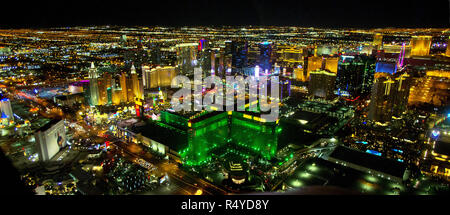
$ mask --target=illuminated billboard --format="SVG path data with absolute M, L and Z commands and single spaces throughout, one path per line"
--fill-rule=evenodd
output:
M 62 148 L 66 146 L 66 133 L 64 124 L 64 120 L 53 120 L 48 123 L 39 129 L 35 133 L 36 145 L 38 149 L 39 157 L 40 161 L 47 161 L 52 159 L 60 150 Z

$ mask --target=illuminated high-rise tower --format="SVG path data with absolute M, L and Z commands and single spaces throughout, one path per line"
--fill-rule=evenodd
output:
M 337 57 L 328 57 L 326 58 L 325 59 L 325 70 L 332 72 L 336 74 L 337 74 L 338 64 L 339 58 Z
M 194 68 L 197 64 L 197 55 L 198 43 L 182 43 L 184 44 L 180 44 L 176 45 L 177 57 L 177 65 L 179 70 L 181 74 L 193 74 Z
M 199 50 L 198 60 L 198 64 L 203 70 L 204 74 L 203 74 L 205 77 L 211 75 L 212 67 L 212 57 L 211 57 L 214 50 L 213 50 L 209 48 L 203 48 L 200 52 Z
M 398 116 L 402 114 L 406 109 L 407 106 L 410 93 L 410 89 L 412 85 L 412 80 L 409 74 L 405 73 L 404 73 L 399 76 L 394 78 L 395 80 L 395 85 L 396 89 L 395 90 L 395 94 L 393 100 L 393 115 Z
M 259 54 L 258 64 L 264 73 L 266 74 L 270 72 L 272 68 L 271 56 L 272 54 L 272 43 L 268 42 L 264 42 L 259 44 L 260 56 Z
M 121 102 L 122 94 L 122 90 L 120 86 L 117 81 L 117 77 L 116 77 L 114 78 L 113 78 L 111 83 L 112 93 L 112 104 L 117 105 L 119 105 Z
M 410 43 L 412 48 L 411 53 L 412 56 L 425 56 L 429 55 L 432 38 L 431 36 L 413 36 Z
M 131 78 L 127 75 L 126 81 L 127 91 L 126 90 L 127 94 L 127 102 L 133 102 L 135 101 L 135 97 L 133 85 L 133 79 Z
M 382 41 L 383 37 L 383 35 L 379 33 L 377 33 L 374 35 L 373 46 L 377 47 L 377 49 L 381 48 L 382 44 L 383 45 Z
M 310 72 L 315 71 L 322 68 L 322 57 L 312 56 L 313 57 L 308 57 L 307 66 L 306 80 L 309 80 L 310 76 Z
M 112 83 L 112 76 L 110 73 L 106 72 L 104 72 L 101 77 L 97 80 L 99 92 L 99 96 L 98 105 L 102 105 L 111 104 L 112 99 L 113 98 L 108 96 L 108 88 L 111 89 Z
M 336 78 L 336 74 L 332 72 L 324 70 L 318 70 L 310 72 L 310 76 L 311 78 L 309 82 L 308 88 L 309 96 L 315 98 L 320 98 L 328 100 L 333 98 L 334 94 L 335 82 Z
M 372 87 L 375 70 L 376 59 L 375 57 L 363 55 L 349 56 L 342 55 L 340 58 L 336 82 L 336 86 L 339 92 L 346 91 L 351 95 L 355 97 L 364 93 L 369 93 Z
M 211 75 L 215 75 L 216 73 L 216 50 L 212 50 L 211 53 L 211 57 L 210 55 L 211 61 Z
M 374 84 L 372 89 L 372 93 L 370 102 L 368 118 L 374 121 L 382 121 L 380 122 L 390 121 L 392 116 L 392 100 L 393 94 L 392 89 L 395 87 L 391 86 L 395 83 L 389 76 L 379 78 L 375 79 Z
M 326 70 L 335 74 L 337 74 L 338 64 L 339 58 L 337 57 L 329 57 L 315 56 L 311 56 L 313 57 L 308 57 L 307 68 L 306 80 L 308 80 L 312 71 L 321 70 Z
M 399 116 L 405 111 L 409 96 L 410 82 L 409 75 L 405 73 L 399 75 L 399 73 L 392 75 L 386 73 L 382 73 L 381 77 L 375 78 L 374 85 L 373 85 L 368 117 L 370 120 L 383 122 L 387 122 L 391 120 L 392 116 Z
M 120 80 L 121 96 L 121 102 L 128 102 L 128 96 L 127 79 L 126 75 L 123 71 L 120 76 Z
M 159 45 L 159 44 L 152 43 L 149 45 L 150 53 L 150 62 L 155 65 L 159 65 L 163 62 L 161 60 L 162 56 L 161 53 L 161 49 Z
M 143 92 L 141 91 L 141 87 L 142 85 L 139 80 L 138 78 L 134 64 L 133 64 L 131 68 L 131 72 L 132 86 L 134 97 L 137 99 L 143 99 Z
M 144 89 L 146 89 L 150 88 L 151 79 L 150 78 L 150 67 L 146 65 L 143 65 L 141 66 L 142 70 L 142 81 Z
M 226 51 L 230 53 L 228 54 L 231 55 L 231 65 L 233 70 L 239 71 L 248 66 L 248 61 L 247 56 L 248 50 L 248 46 L 247 42 L 241 41 L 230 41 L 226 43 Z
M 89 88 L 90 98 L 90 105 L 93 106 L 98 105 L 99 101 L 99 97 L 98 78 L 97 68 L 95 68 L 93 61 L 89 70 L 89 78 L 90 84 Z
M 110 73 L 106 73 L 102 76 L 104 76 L 104 80 L 106 88 L 106 104 L 112 104 L 112 99 L 113 81 L 112 74 Z

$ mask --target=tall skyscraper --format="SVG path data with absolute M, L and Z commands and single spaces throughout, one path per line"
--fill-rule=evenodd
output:
M 279 56 L 279 61 L 275 64 L 279 66 L 279 71 L 276 65 L 274 71 L 279 73 L 283 77 L 290 77 L 296 80 L 303 82 L 307 81 L 304 68 L 303 49 L 299 47 L 295 46 L 279 46 L 280 50 L 276 52 Z
M 198 51 L 202 51 L 204 49 L 209 48 L 209 43 L 208 41 L 204 39 L 200 39 L 198 43 Z
M 312 71 L 321 70 L 326 70 L 333 73 L 337 74 L 338 64 L 339 58 L 337 57 L 327 57 L 315 56 L 311 56 L 313 57 L 308 57 L 306 79 L 308 80 Z
M 107 102 L 107 90 L 106 81 L 104 77 L 100 77 L 97 81 L 98 81 L 98 87 L 99 97 L 97 106 L 98 105 L 105 105 Z
M 121 95 L 121 102 L 128 102 L 128 93 L 127 80 L 126 73 L 122 72 L 120 75 L 120 79 Z
M 89 71 L 89 78 L 90 84 L 89 88 L 90 94 L 90 105 L 93 106 L 98 105 L 99 103 L 99 96 L 98 79 L 97 68 L 95 68 L 95 66 L 93 62 L 92 61 Z
M 182 43 L 184 44 L 180 44 L 176 45 L 177 57 L 177 63 L 176 63 L 181 74 L 185 75 L 186 74 L 193 74 L 194 68 L 197 64 L 197 55 L 198 43 Z
M 216 61 L 217 56 L 216 58 L 216 56 L 217 50 L 213 49 L 210 54 L 211 54 L 210 59 L 211 57 L 211 75 L 216 75 L 217 70 Z
M 113 91 L 112 87 L 108 87 L 106 90 L 107 94 L 107 100 L 106 104 L 110 105 L 111 103 L 112 105 L 113 99 Z
M 134 64 L 133 64 L 131 68 L 131 74 L 132 84 L 133 94 L 135 98 L 143 100 L 143 91 L 141 91 L 142 85 L 141 81 L 138 78 Z
M 310 76 L 310 73 L 313 71 L 315 71 L 322 68 L 322 57 L 312 56 L 313 57 L 308 57 L 307 66 L 306 80 L 309 80 Z
M 211 75 L 212 65 L 212 52 L 213 54 L 214 50 L 208 48 L 204 48 L 199 51 L 199 56 L 198 63 L 203 70 L 204 74 L 203 73 L 204 77 Z
M 383 35 L 381 33 L 377 33 L 374 35 L 373 46 L 374 46 L 378 49 L 380 49 L 382 47 L 383 43 L 382 44 Z
M 113 79 L 112 80 L 112 103 L 115 105 L 119 105 L 122 101 L 122 90 L 116 79 L 117 77 Z
M 305 74 L 304 73 L 304 68 L 300 65 L 294 68 L 293 69 L 292 74 L 292 78 L 296 80 L 304 82 L 308 81 Z M 286 72 L 288 68 L 283 68 L 282 73 L 284 77 L 287 72 Z
M 98 105 L 102 105 L 111 104 L 111 99 L 113 98 L 108 97 L 108 88 L 111 88 L 112 84 L 112 76 L 110 73 L 106 72 L 104 72 L 101 78 L 98 79 L 99 98 Z
M 425 56 L 429 55 L 432 39 L 432 37 L 430 36 L 413 36 L 411 39 L 410 44 L 412 48 L 411 53 L 412 56 Z
M 248 43 L 244 41 L 225 41 L 225 47 L 223 50 L 224 61 L 225 61 L 227 66 L 232 70 L 230 71 L 241 73 L 243 72 L 244 68 L 246 68 L 249 66 L 248 55 L 249 48 L 248 47 Z
M 272 43 L 268 42 L 264 42 L 259 44 L 259 48 L 260 52 L 258 63 L 259 66 L 263 72 L 265 74 L 270 72 L 272 68 L 272 63 L 271 59 L 272 55 Z
M 337 74 L 338 64 L 339 58 L 337 57 L 329 57 L 325 58 L 325 67 L 324 69 L 326 70 L 334 73 Z
M 332 99 L 334 96 L 335 82 L 336 78 L 336 74 L 332 72 L 324 70 L 318 70 L 310 72 L 310 79 L 308 87 L 309 96 L 313 98 L 319 98 L 327 100 Z
M 135 101 L 135 97 L 133 85 L 133 79 L 128 77 L 128 78 L 124 79 L 126 80 L 127 92 L 126 90 L 127 96 L 127 102 L 133 102 Z
M 338 67 L 338 71 L 336 81 L 336 86 L 339 91 L 346 91 L 351 95 L 355 97 L 361 94 L 365 93 L 369 93 L 372 87 L 376 61 L 375 57 L 363 55 L 349 56 L 341 55 Z
M 152 43 L 149 47 L 150 51 L 150 59 L 152 64 L 156 65 L 160 65 L 162 62 L 161 57 L 162 59 L 161 53 L 161 49 L 159 45 L 157 44 Z
M 218 75 L 222 77 L 226 76 L 227 74 L 231 74 L 232 70 L 232 46 L 233 41 L 225 41 L 225 47 L 222 48 L 219 53 L 217 57 L 219 58 L 218 63 Z
M 143 65 L 141 66 L 142 70 L 142 82 L 144 89 L 146 89 L 150 88 L 150 81 L 151 83 L 150 76 L 150 66 L 146 65 Z
M 242 69 L 248 66 L 247 53 L 248 51 L 247 42 L 241 41 L 233 41 L 232 44 L 232 67 L 238 69 Z
M 391 92 L 392 86 L 394 82 L 390 77 L 386 75 L 386 76 L 375 79 L 373 87 L 372 92 L 370 103 L 368 118 L 374 121 L 382 121 L 380 122 L 390 121 L 392 116 L 392 98 L 393 93 Z
M 396 89 L 395 90 L 395 94 L 393 100 L 393 115 L 398 116 L 400 116 L 406 109 L 408 102 L 410 93 L 410 89 L 412 85 L 412 80 L 409 74 L 405 73 L 404 73 L 394 78 L 395 80 L 395 85 Z
M 368 118 L 373 121 L 386 122 L 390 121 L 394 115 L 397 116 L 401 115 L 405 111 L 408 100 L 409 94 L 409 90 L 411 83 L 409 77 L 409 75 L 405 73 L 400 75 L 400 74 L 391 75 L 386 73 L 376 73 L 382 76 L 376 77 L 374 83 L 370 102 Z

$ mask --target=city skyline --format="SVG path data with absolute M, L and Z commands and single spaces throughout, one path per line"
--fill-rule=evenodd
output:
M 408 2 L 378 1 L 365 4 L 352 0 L 336 2 L 319 1 L 293 2 L 263 0 L 245 1 L 165 1 L 161 4 L 128 2 L 111 3 L 85 2 L 36 2 L 17 7 L 13 1 L 5 13 L 8 23 L 0 26 L 0 152 L 2 169 L 11 169 L 0 182 L 15 192 L 37 195 L 144 195 L 220 196 L 255 194 L 266 204 L 264 196 L 292 194 L 323 194 L 388 196 L 437 195 L 450 193 L 450 52 L 449 1 L 433 2 L 412 1 Z M 184 199 L 181 210 L 185 212 L 200 205 L 211 211 L 234 209 L 228 202 L 198 202 Z

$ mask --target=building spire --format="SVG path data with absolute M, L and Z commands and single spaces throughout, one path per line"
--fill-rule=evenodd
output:
M 134 64 L 135 63 L 132 63 L 131 70 L 131 74 L 136 74 L 136 70 Z
M 97 69 L 96 70 L 95 66 L 93 62 L 91 62 L 91 66 L 89 70 L 89 78 L 98 78 Z

